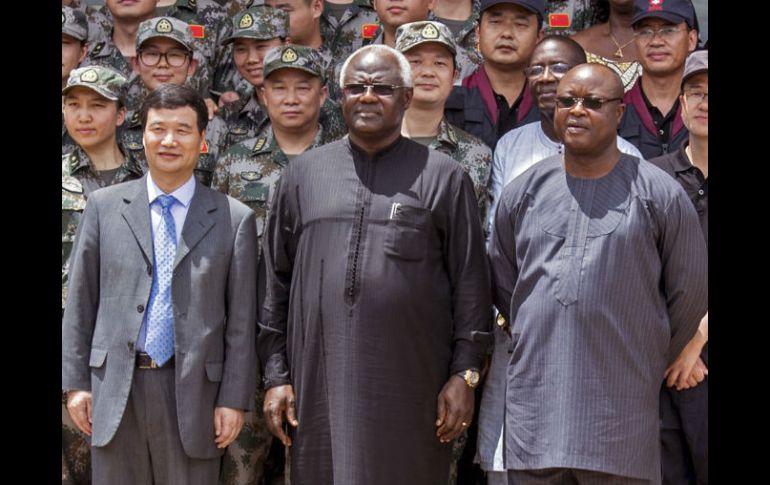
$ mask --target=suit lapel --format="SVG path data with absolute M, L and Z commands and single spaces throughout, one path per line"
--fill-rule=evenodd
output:
M 133 194 L 129 193 L 123 198 L 126 205 L 123 210 L 122 214 L 148 262 L 153 262 L 153 247 L 150 223 L 149 202 L 145 176 L 135 182 L 136 190 Z
M 216 204 L 210 190 L 196 181 L 196 189 L 189 208 L 182 231 L 180 240 L 178 241 L 176 257 L 174 267 L 176 268 L 183 258 L 193 249 L 215 224 L 214 218 L 211 213 L 217 209 Z

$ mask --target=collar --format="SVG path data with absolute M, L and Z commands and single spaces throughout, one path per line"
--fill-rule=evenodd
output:
M 670 159 L 675 172 L 685 172 L 691 170 L 696 167 L 691 163 L 686 153 L 686 148 L 689 144 L 689 140 L 683 143 L 677 150 L 674 156 Z
M 646 97 L 643 92 L 641 86 L 641 75 L 636 81 L 632 88 L 627 92 L 623 98 L 623 103 L 627 105 L 633 105 L 643 125 L 647 131 L 653 134 L 657 137 L 658 135 L 646 101 Z M 681 115 L 681 106 L 677 99 L 672 129 L 671 138 L 674 138 L 684 127 Z
M 188 208 L 195 191 L 195 177 L 191 174 L 188 180 L 169 195 L 174 197 L 184 206 Z M 156 200 L 158 196 L 165 193 L 155 184 L 150 173 L 148 171 L 146 180 L 148 199 L 150 205 Z
M 495 94 L 485 70 L 484 63 L 473 73 L 462 80 L 462 85 L 468 89 L 476 88 L 478 89 L 488 113 L 493 123 L 497 125 L 498 117 L 498 112 Z M 512 106 L 515 108 L 518 104 L 516 120 L 519 122 L 524 119 L 531 109 L 534 103 L 528 83 L 529 82 L 525 82 L 524 88 Z
M 438 134 L 434 143 L 437 145 L 446 145 L 454 151 L 458 145 L 458 138 L 454 127 L 443 117 L 439 125 Z

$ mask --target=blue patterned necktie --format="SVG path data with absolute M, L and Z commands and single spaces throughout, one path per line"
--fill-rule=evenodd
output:
M 147 322 L 147 333 L 145 347 L 148 354 L 159 366 L 164 364 L 174 353 L 174 328 L 173 307 L 171 289 L 173 266 L 176 254 L 176 232 L 174 219 L 171 213 L 171 208 L 176 201 L 173 196 L 161 195 L 156 199 L 161 205 L 161 219 L 154 238 L 154 257 L 155 267 L 149 304 L 149 310 Z

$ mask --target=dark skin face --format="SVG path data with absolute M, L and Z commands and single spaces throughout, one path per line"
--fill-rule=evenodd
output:
M 369 153 L 373 153 L 395 141 L 400 134 L 402 118 L 412 98 L 412 88 L 400 87 L 390 96 L 377 96 L 369 89 L 359 96 L 350 95 L 343 88 L 342 106 L 343 116 L 348 127 L 351 141 Z M 372 52 L 358 54 L 350 62 L 345 78 L 345 84 L 356 83 L 401 85 L 402 81 L 399 72 L 399 63 L 392 54 L 378 55 Z
M 541 113 L 552 119 L 554 114 L 556 90 L 559 83 L 564 74 L 557 74 L 548 69 L 538 76 L 528 77 L 528 81 Z M 575 53 L 566 48 L 562 43 L 552 40 L 547 40 L 537 45 L 533 53 L 529 66 L 550 66 L 561 63 L 566 64 L 571 68 L 585 61 Z
M 599 109 L 589 109 L 578 103 L 569 108 L 557 107 L 555 113 L 555 127 L 557 135 L 563 141 L 568 155 L 581 158 L 593 163 L 601 163 L 617 151 L 616 144 L 616 131 L 625 106 L 619 101 L 605 102 Z M 623 87 L 621 81 L 614 72 L 604 66 L 596 64 L 582 64 L 569 71 L 562 79 L 557 88 L 557 96 L 595 97 L 605 100 L 623 97 Z

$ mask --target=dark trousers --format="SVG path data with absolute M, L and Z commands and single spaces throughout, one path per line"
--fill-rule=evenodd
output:
M 93 485 L 216 485 L 219 476 L 220 458 L 205 460 L 191 458 L 184 453 L 178 426 L 175 395 L 175 377 L 173 368 L 156 369 L 136 369 L 125 412 L 114 437 L 105 447 L 92 447 Z
M 626 477 L 599 472 L 586 470 L 566 468 L 546 468 L 548 469 L 528 470 L 508 470 L 508 484 L 511 485 L 650 485 L 654 483 L 648 480 Z
M 661 418 L 661 459 L 664 485 L 708 485 L 708 376 L 702 382 L 692 389 L 679 391 L 663 386 L 660 396 Z

